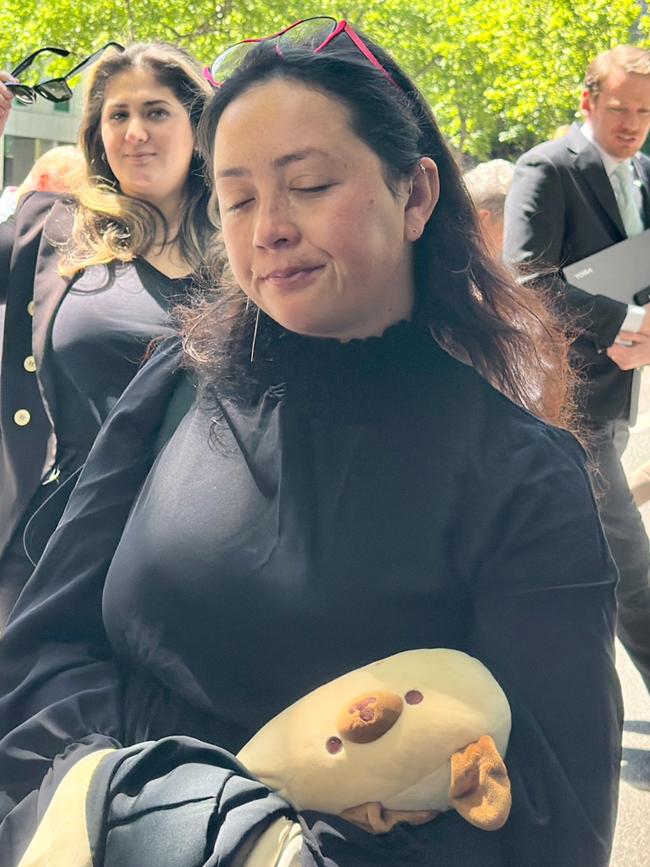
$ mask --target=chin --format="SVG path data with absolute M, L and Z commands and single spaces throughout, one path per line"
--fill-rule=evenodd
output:
M 268 312 L 269 316 L 285 329 L 294 333 L 308 337 L 323 338 L 339 338 L 349 324 L 313 316 L 313 311 L 305 311 L 303 315 L 296 311 L 292 312 Z

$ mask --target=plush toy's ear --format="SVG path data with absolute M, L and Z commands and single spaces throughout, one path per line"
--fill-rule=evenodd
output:
M 468 822 L 484 830 L 497 830 L 505 824 L 511 808 L 511 797 L 510 782 L 505 765 L 492 738 L 488 735 L 484 735 L 478 740 L 451 755 L 451 776 L 450 799 L 451 804 Z
M 440 814 L 436 811 L 407 811 L 384 809 L 379 802 L 368 802 L 357 806 L 346 809 L 340 814 L 343 818 L 370 833 L 381 834 L 389 832 L 399 823 L 405 823 L 413 825 L 419 825 L 427 823 Z

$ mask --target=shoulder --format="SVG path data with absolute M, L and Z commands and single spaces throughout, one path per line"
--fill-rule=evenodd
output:
M 562 175 L 569 166 L 570 156 L 566 143 L 561 140 L 545 142 L 536 146 L 521 156 L 516 162 L 511 186 L 507 199 L 510 213 L 512 217 L 512 203 L 518 204 L 532 196 L 536 199 L 540 195 L 551 195 L 562 187 Z
M 533 167 L 541 171 L 551 171 L 564 168 L 574 168 L 576 156 L 584 151 L 590 151 L 590 145 L 577 127 L 573 127 L 568 133 L 560 138 L 539 143 L 525 153 L 518 159 L 516 164 L 517 168 L 526 167 Z
M 454 418 L 463 434 L 462 439 L 468 455 L 476 458 L 484 465 L 491 464 L 497 474 L 515 460 L 522 463 L 539 462 L 552 462 L 555 466 L 571 467 L 582 473 L 587 463 L 584 450 L 576 438 L 569 432 L 544 421 L 511 400 L 491 385 L 472 368 L 452 359 L 454 366 L 453 374 L 447 378 L 451 402 L 454 393 L 456 408 Z
M 181 378 L 183 353 L 181 339 L 177 336 L 171 336 L 153 345 L 146 359 L 117 402 L 107 420 L 107 425 L 113 416 L 129 416 L 146 418 L 152 414 L 156 415 L 161 406 L 165 405 L 177 382 Z
M 54 209 L 60 214 L 67 213 L 73 213 L 73 200 L 51 192 L 34 191 L 27 194 L 19 200 L 14 217 L 17 225 L 32 223 L 37 220 L 44 222 Z
M 565 160 L 568 153 L 567 142 L 563 139 L 555 141 L 546 141 L 535 146 L 523 154 L 518 159 L 516 165 L 544 165 L 557 163 Z

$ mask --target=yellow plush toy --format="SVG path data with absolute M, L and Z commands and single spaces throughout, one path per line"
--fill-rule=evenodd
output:
M 313 810 L 339 815 L 374 833 L 389 832 L 398 822 L 421 824 L 454 807 L 470 823 L 486 830 L 499 829 L 507 820 L 511 804 L 510 785 L 504 761 L 511 725 L 510 707 L 502 689 L 481 662 L 457 650 L 426 649 L 403 652 L 348 673 L 312 692 L 269 721 L 237 755 L 246 767 L 300 810 Z

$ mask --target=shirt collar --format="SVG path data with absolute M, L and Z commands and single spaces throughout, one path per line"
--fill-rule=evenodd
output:
M 593 128 L 589 120 L 587 120 L 582 127 L 581 131 L 585 138 L 595 147 L 599 154 L 608 177 L 610 177 L 621 163 L 630 167 L 631 165 L 631 158 L 624 160 L 620 160 L 607 153 L 596 141 Z

